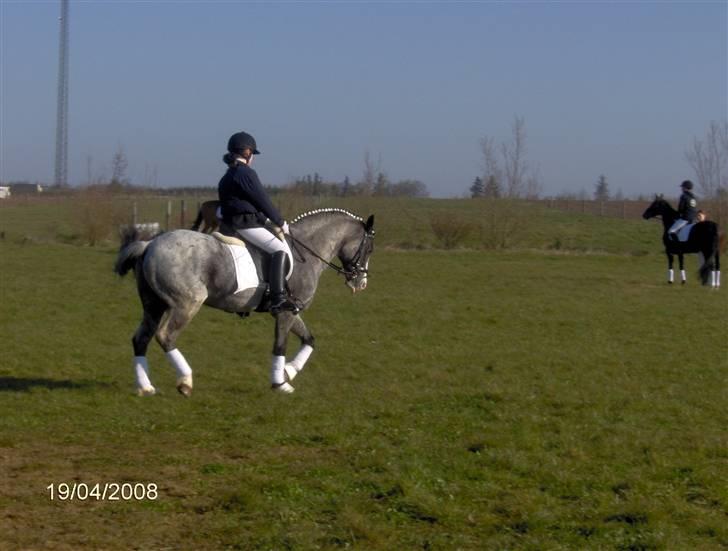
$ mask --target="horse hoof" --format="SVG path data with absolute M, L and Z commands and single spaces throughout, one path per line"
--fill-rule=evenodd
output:
M 152 386 L 149 387 L 137 388 L 137 395 L 141 397 L 146 396 L 151 396 L 156 394 L 156 389 Z
M 294 365 L 290 363 L 286 363 L 284 367 L 284 371 L 287 378 L 289 382 L 293 380 L 296 376 L 298 373 L 298 371 Z
M 176 387 L 179 393 L 186 397 L 190 397 L 192 392 L 193 384 L 191 376 L 186 376 L 178 378 L 177 382 Z
M 278 384 L 274 384 L 270 387 L 273 391 L 287 394 L 293 393 L 295 389 L 289 383 L 285 382 L 284 383 Z

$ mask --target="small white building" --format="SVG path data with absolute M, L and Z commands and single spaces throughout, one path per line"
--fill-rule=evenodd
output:
M 10 186 L 0 186 L 0 199 L 2 199 L 7 198 L 11 196 L 11 193 Z

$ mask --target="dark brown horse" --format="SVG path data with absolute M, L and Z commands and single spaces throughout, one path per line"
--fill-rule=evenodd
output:
M 219 226 L 220 221 L 217 217 L 217 213 L 220 203 L 218 200 L 211 200 L 202 203 L 199 209 L 197 217 L 191 228 L 191 230 L 209 234 L 216 230 Z

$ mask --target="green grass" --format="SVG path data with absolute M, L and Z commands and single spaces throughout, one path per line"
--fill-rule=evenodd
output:
M 145 399 L 134 397 L 130 338 L 139 320 L 140 308 L 132 280 L 112 275 L 113 247 L 82 247 L 49 241 L 9 238 L 0 243 L 2 353 L 0 357 L 0 548 L 209 549 L 715 549 L 728 547 L 728 496 L 726 294 L 697 286 L 691 257 L 689 286 L 672 288 L 663 283 L 665 269 L 653 225 L 544 212 L 530 225 L 545 245 L 539 249 L 536 237 L 524 237 L 525 251 L 403 249 L 397 244 L 407 239 L 427 242 L 427 222 L 431 209 L 458 209 L 461 202 L 416 201 L 399 205 L 410 210 L 409 238 L 395 203 L 360 204 L 357 213 L 377 212 L 379 229 L 369 289 L 352 297 L 333 273 L 325 273 L 315 303 L 304 317 L 317 338 L 317 348 L 291 396 L 274 395 L 267 386 L 273 322 L 263 314 L 246 319 L 204 308 L 178 342 L 195 372 L 195 392 L 188 401 L 174 391 L 174 375 L 155 343 L 149 353 L 152 379 L 161 394 Z M 157 483 L 160 497 L 153 501 L 50 501 L 46 486 L 61 483 Z M 574 245 L 556 250 L 547 247 L 554 231 Z M 462 202 L 464 218 L 475 215 L 469 202 Z

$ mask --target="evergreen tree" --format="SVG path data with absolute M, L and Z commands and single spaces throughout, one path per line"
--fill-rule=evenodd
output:
M 484 186 L 483 181 L 480 177 L 476 177 L 473 183 L 469 189 L 471 193 L 471 198 L 479 198 L 484 196 L 484 192 L 485 190 Z
M 598 180 L 595 186 L 594 196 L 595 200 L 600 201 L 608 201 L 610 196 L 609 191 L 607 180 L 604 175 L 600 175 Z

